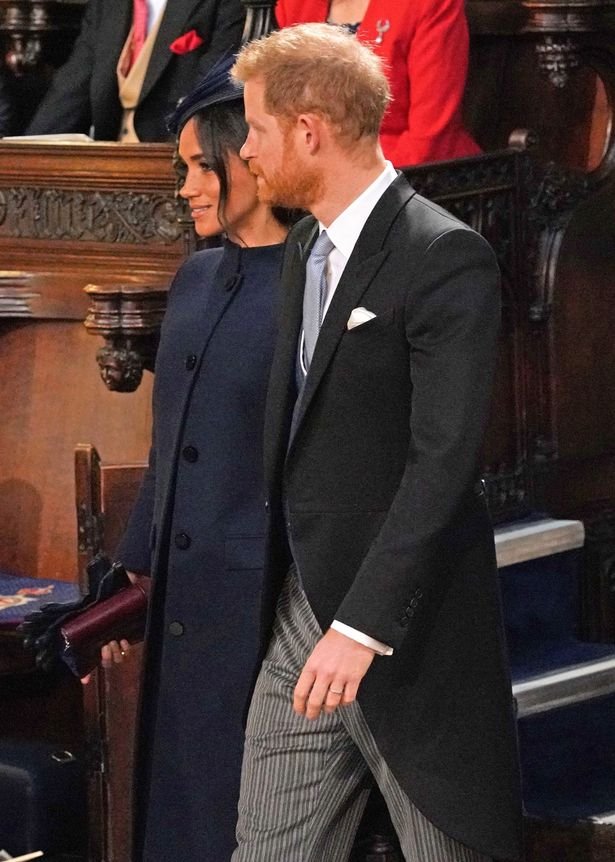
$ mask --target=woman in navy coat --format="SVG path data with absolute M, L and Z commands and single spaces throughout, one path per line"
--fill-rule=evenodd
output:
M 256 181 L 237 154 L 246 136 L 242 94 L 228 78 L 227 67 L 219 68 L 180 107 L 174 123 L 180 128 L 179 153 L 187 172 L 180 194 L 189 202 L 196 231 L 202 238 L 225 232 L 224 248 L 196 252 L 180 269 L 171 286 L 156 364 L 153 433 L 149 467 L 117 556 L 130 571 L 153 576 L 139 730 L 136 793 L 136 843 L 133 862 L 226 862 L 233 852 L 243 739 L 243 720 L 257 659 L 263 558 L 262 433 L 266 387 L 274 343 L 274 305 L 287 229 L 256 196 Z M 125 641 L 102 648 L 106 662 L 121 660 L 128 646 Z

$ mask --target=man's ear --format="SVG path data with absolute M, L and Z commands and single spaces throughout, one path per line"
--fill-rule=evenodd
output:
M 306 154 L 313 155 L 321 148 L 323 140 L 323 127 L 322 120 L 318 115 L 305 113 L 297 116 L 296 127 L 299 142 L 302 146 Z

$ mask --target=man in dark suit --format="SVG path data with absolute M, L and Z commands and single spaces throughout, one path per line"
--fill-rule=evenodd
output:
M 152 44 L 146 44 L 147 61 L 131 69 L 130 43 L 133 30 L 133 0 L 89 0 L 80 32 L 68 61 L 55 74 L 51 86 L 30 123 L 26 134 L 84 132 L 100 140 L 164 141 L 169 138 L 165 120 L 179 102 L 220 55 L 236 51 L 240 44 L 245 14 L 240 0 L 170 0 L 150 4 L 147 33 Z M 131 74 L 127 95 L 130 100 L 120 98 L 127 76 Z
M 520 857 L 520 790 L 510 681 L 506 665 L 492 531 L 478 477 L 479 455 L 490 399 L 500 314 L 497 266 L 491 249 L 479 235 L 419 195 L 383 159 L 377 135 L 389 92 L 378 58 L 348 35 L 326 25 L 306 25 L 281 31 L 243 48 L 233 74 L 245 84 L 245 103 L 250 132 L 242 152 L 258 179 L 260 195 L 265 201 L 308 208 L 314 217 L 301 222 L 289 237 L 283 276 L 280 330 L 269 388 L 265 435 L 265 463 L 269 518 L 268 584 L 270 612 L 277 601 L 271 639 L 255 690 L 248 720 L 235 862 L 346 860 L 371 785 L 376 782 L 385 798 L 406 859 L 430 862 L 513 860 Z

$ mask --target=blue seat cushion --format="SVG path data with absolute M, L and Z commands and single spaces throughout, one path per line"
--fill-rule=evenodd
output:
M 520 719 L 518 725 L 522 769 L 524 802 L 527 813 L 536 817 L 561 821 L 584 820 L 601 815 L 615 812 L 615 747 L 613 740 L 615 725 L 615 694 Z
M 81 596 L 77 584 L 51 579 L 37 579 L 23 576 L 0 570 L 0 628 L 9 629 L 15 628 L 22 622 L 25 615 L 37 610 L 43 605 L 50 602 L 58 602 L 62 603 L 75 601 Z
M 579 614 L 580 598 L 579 575 L 579 551 L 569 551 L 505 567 L 499 570 L 504 617 L 513 681 L 517 682 L 572 665 L 599 660 L 615 654 L 615 645 L 584 642 L 579 639 Z

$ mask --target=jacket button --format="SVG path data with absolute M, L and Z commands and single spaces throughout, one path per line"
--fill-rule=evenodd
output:
M 195 463 L 198 459 L 199 455 L 198 450 L 193 446 L 189 445 L 184 447 L 182 451 L 183 458 L 190 463 Z
M 408 618 L 404 615 L 399 621 L 400 626 L 404 628 L 408 626 L 409 622 Z
M 180 532 L 174 536 L 174 543 L 177 548 L 181 550 L 185 550 L 189 548 L 191 544 L 191 539 L 189 535 L 184 532 Z
M 410 601 L 409 605 L 410 605 L 411 608 L 416 608 L 418 604 L 418 600 L 419 601 L 417 597 L 413 597 Z
M 264 504 L 264 507 L 266 511 L 269 511 L 270 507 L 270 504 L 268 500 L 266 500 Z
M 197 362 L 197 358 L 195 354 L 188 354 L 185 358 L 185 368 L 190 371 L 195 368 Z
M 415 611 L 413 607 L 407 607 L 406 610 L 406 614 L 407 618 L 411 618 L 415 615 Z
M 183 624 L 178 621 L 174 621 L 169 624 L 168 629 L 169 634 L 175 637 L 181 637 L 184 633 L 185 629 Z

